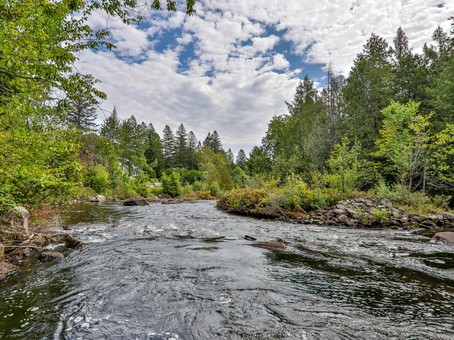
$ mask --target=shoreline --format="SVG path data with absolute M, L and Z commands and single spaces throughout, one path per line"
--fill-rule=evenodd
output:
M 379 199 L 371 197 L 365 197 L 341 201 L 331 206 L 306 212 L 307 211 L 286 211 L 280 207 L 272 207 L 264 205 L 259 202 L 248 202 L 244 204 L 239 204 L 224 198 L 218 201 L 217 208 L 233 214 L 252 217 L 279 220 L 292 223 L 321 225 L 328 226 L 339 226 L 355 228 L 366 228 L 413 229 L 417 228 L 430 229 L 436 229 L 454 231 L 454 214 L 449 212 L 440 212 L 428 214 L 420 214 L 412 213 L 386 199 Z

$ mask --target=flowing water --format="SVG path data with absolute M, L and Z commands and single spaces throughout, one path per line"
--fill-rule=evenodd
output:
M 454 339 L 454 247 L 429 242 L 430 238 L 407 231 L 387 230 L 366 230 L 293 224 L 234 216 L 217 210 L 213 201 L 171 205 L 153 204 L 148 206 L 124 207 L 117 203 L 81 205 L 67 213 L 64 221 L 72 233 L 87 244 L 83 249 L 71 252 L 61 262 L 36 264 L 20 274 L 0 283 L 0 338 L 43 339 Z M 274 251 L 250 246 L 253 242 L 245 240 L 244 235 L 250 235 L 261 241 L 275 241 L 281 239 L 288 243 L 288 249 Z

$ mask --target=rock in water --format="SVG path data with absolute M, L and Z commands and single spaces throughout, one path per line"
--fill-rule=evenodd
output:
M 244 238 L 245 240 L 252 241 L 256 241 L 256 238 L 253 237 L 248 235 L 245 235 Z
M 43 261 L 47 261 L 60 260 L 64 258 L 64 254 L 58 252 L 54 252 L 50 251 L 52 252 L 42 252 L 39 257 L 39 260 Z
M 267 242 L 265 243 L 257 243 L 252 245 L 252 246 L 266 249 L 273 250 L 280 249 L 284 249 L 286 248 L 286 244 L 283 242 Z
M 5 262 L 0 262 L 0 280 L 4 279 L 5 278 L 9 275 L 15 273 L 18 269 L 18 267 L 12 264 Z
M 446 231 L 444 232 L 439 232 L 434 235 L 432 239 L 434 241 L 440 241 L 445 243 L 454 245 L 454 232 Z
M 149 204 L 145 198 L 141 197 L 134 197 L 136 198 L 132 198 L 124 202 L 123 206 L 140 206 L 149 205 Z

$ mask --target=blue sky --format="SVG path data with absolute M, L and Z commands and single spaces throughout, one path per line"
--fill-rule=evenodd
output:
M 128 26 L 97 12 L 89 19 L 93 27 L 111 28 L 113 42 L 119 47 L 113 51 L 85 51 L 80 54 L 77 66 L 80 71 L 92 74 L 101 80 L 100 87 L 109 97 L 101 106 L 100 121 L 116 107 L 122 119 L 134 114 L 138 120 L 153 124 L 160 134 L 167 123 L 174 132 L 182 122 L 188 131 L 193 130 L 199 140 L 203 140 L 208 133 L 217 130 L 226 149 L 231 148 L 235 155 L 241 147 L 247 152 L 255 145 L 259 145 L 272 116 L 286 113 L 285 101 L 291 100 L 298 82 L 307 74 L 318 84 L 323 84 L 325 65 L 330 62 L 337 72 L 347 75 L 355 57 L 372 33 L 380 35 L 391 43 L 398 27 L 402 25 L 408 36 L 412 47 L 418 51 L 425 42 L 429 42 L 432 33 L 439 24 L 448 32 L 449 26 L 448 17 L 454 14 L 454 1 L 446 0 L 289 0 L 285 1 L 269 0 L 246 1 L 242 0 L 204 0 L 197 3 L 197 14 L 188 18 L 181 10 L 175 13 L 160 12 L 144 13 L 145 21 L 137 26 Z

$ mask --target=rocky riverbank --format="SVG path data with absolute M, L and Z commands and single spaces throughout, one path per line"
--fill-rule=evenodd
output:
M 5 278 L 19 270 L 28 263 L 35 261 L 45 261 L 58 260 L 62 259 L 69 250 L 82 247 L 83 243 L 67 233 L 58 233 L 32 232 L 29 227 L 29 222 L 30 214 L 24 207 L 19 207 L 3 215 L 0 227 L 1 234 L 0 243 L 0 280 Z
M 339 202 L 332 206 L 317 210 L 306 212 L 288 212 L 280 208 L 276 209 L 270 209 L 270 207 L 261 207 L 259 203 L 253 201 L 252 204 L 242 204 L 240 209 L 230 206 L 229 201 L 223 200 L 219 201 L 218 207 L 228 212 L 243 215 L 266 218 L 272 218 L 295 223 L 323 225 L 330 226 L 342 226 L 364 228 L 413 228 L 438 229 L 454 230 L 454 214 L 448 212 L 429 214 L 425 215 L 412 213 L 393 203 L 388 199 L 378 199 L 371 197 L 363 197 Z
M 299 216 L 286 216 L 299 223 L 323 225 L 339 225 L 353 227 L 364 227 L 368 228 L 375 227 L 381 228 L 385 227 L 392 228 L 411 228 L 416 227 L 428 229 L 441 228 L 447 229 L 454 228 L 454 214 L 446 212 L 433 214 L 421 215 L 416 214 L 406 211 L 401 207 L 395 206 L 389 199 L 361 198 L 342 201 L 331 207 L 309 212 Z

